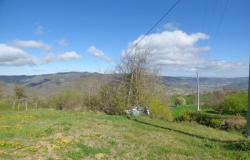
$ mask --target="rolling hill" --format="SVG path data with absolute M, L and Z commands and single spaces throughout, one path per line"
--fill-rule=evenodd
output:
M 48 95 L 57 91 L 67 88 L 88 89 L 90 86 L 98 88 L 102 84 L 112 80 L 115 76 L 111 74 L 92 73 L 86 72 L 66 72 L 62 73 L 39 75 L 35 75 L 27 76 L 23 75 L 17 76 L 0 76 L 0 80 L 5 88 L 7 88 L 8 94 L 11 94 L 12 88 L 16 85 L 21 85 L 31 90 Z M 201 92 L 209 92 L 215 90 L 225 89 L 238 90 L 246 90 L 248 83 L 248 77 L 239 77 L 237 78 L 200 78 L 200 86 Z M 172 94 L 190 94 L 195 93 L 196 87 L 196 77 L 176 77 L 162 76 L 163 81 L 169 89 Z

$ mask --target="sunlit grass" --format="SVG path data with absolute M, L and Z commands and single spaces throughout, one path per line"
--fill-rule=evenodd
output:
M 250 158 L 248 151 L 238 151 L 227 147 L 231 142 L 245 140 L 244 136 L 240 134 L 227 132 L 214 129 L 199 125 L 195 123 L 182 123 L 168 122 L 160 120 L 154 120 L 147 117 L 129 118 L 122 116 L 110 116 L 102 113 L 86 112 L 76 112 L 60 111 L 48 109 L 42 109 L 38 110 L 21 111 L 5 110 L 0 110 L 0 159 L 79 159 L 185 159 L 242 159 Z

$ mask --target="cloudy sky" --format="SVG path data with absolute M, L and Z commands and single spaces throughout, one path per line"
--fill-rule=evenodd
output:
M 246 0 L 182 0 L 176 8 L 148 35 L 144 35 L 147 31 L 167 10 L 176 0 L 150 0 L 146 1 L 140 0 L 126 0 L 107 0 L 103 1 L 97 0 L 87 0 L 83 1 L 77 0 L 0 0 L 0 75 L 41 74 L 60 72 L 76 71 L 103 72 L 112 72 L 124 52 L 133 49 L 133 46 L 139 42 L 138 47 L 150 50 L 151 54 L 151 61 L 160 66 L 162 75 L 177 76 L 194 76 L 196 71 L 200 72 L 201 76 L 226 77 L 248 76 L 248 59 L 250 51 L 250 21 L 248 20 L 250 15 L 250 1 Z

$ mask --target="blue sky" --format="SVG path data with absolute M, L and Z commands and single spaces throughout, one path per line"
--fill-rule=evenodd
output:
M 73 71 L 108 72 L 112 72 L 121 57 L 121 53 L 126 50 L 160 18 L 176 0 L 150 0 L 146 1 L 140 0 L 86 0 L 82 1 L 78 0 L 0 0 L 0 75 L 40 74 Z M 227 77 L 242 76 L 247 76 L 248 59 L 250 51 L 250 23 L 249 19 L 250 13 L 250 1 L 246 0 L 182 0 L 178 5 L 157 27 L 151 34 L 147 35 L 140 47 L 150 48 L 155 56 L 154 63 L 160 63 L 163 75 L 178 76 L 193 76 L 196 70 L 200 71 L 202 76 L 223 76 Z

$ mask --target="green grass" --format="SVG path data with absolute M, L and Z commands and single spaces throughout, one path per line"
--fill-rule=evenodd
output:
M 82 158 L 86 156 L 90 156 L 92 157 L 98 154 L 109 153 L 109 150 L 105 148 L 95 147 L 86 145 L 82 143 L 78 143 L 77 145 L 76 143 L 74 150 L 71 150 L 67 152 L 67 156 L 73 159 L 78 159 Z
M 39 159 L 43 160 L 52 159 L 128 159 L 160 159 L 181 160 L 202 159 L 206 160 L 215 159 L 225 160 L 236 159 L 250 159 L 250 154 L 246 151 L 237 150 L 230 146 L 235 142 L 245 140 L 241 134 L 222 131 L 196 124 L 197 123 L 177 123 L 151 119 L 147 117 L 129 118 L 122 116 L 110 116 L 102 113 L 61 111 L 45 109 L 39 110 L 22 111 L 0 110 L 0 159 L 8 160 L 9 159 Z
M 189 111 L 196 111 L 196 106 L 194 105 L 183 105 L 179 106 L 176 106 L 170 107 L 172 114 L 172 115 L 174 119 L 180 117 L 184 112 Z

